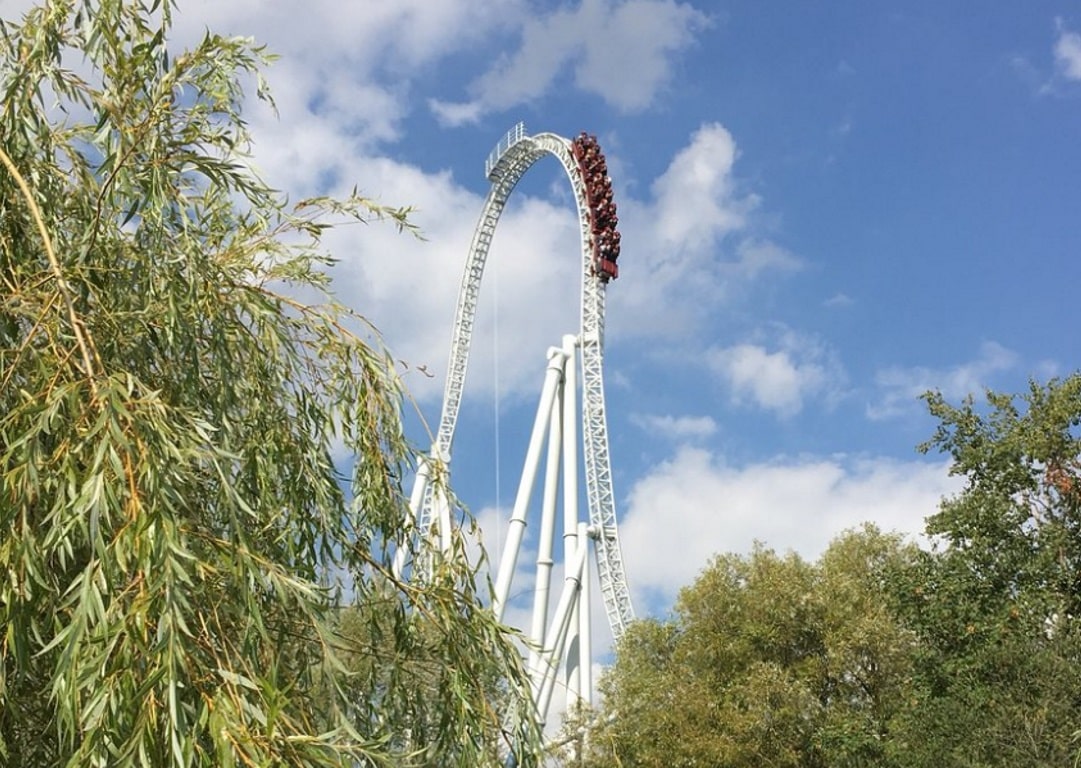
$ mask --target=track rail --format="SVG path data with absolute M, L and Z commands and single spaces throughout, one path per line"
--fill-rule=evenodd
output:
M 499 142 L 487 160 L 485 170 L 491 186 L 474 234 L 459 292 L 440 424 L 432 454 L 434 459 L 449 465 L 453 438 L 461 404 L 481 282 L 494 233 L 509 196 L 523 175 L 540 159 L 549 154 L 561 163 L 571 184 L 577 206 L 582 258 L 581 281 L 581 323 L 579 341 L 582 375 L 583 447 L 590 525 L 593 532 L 601 592 L 613 636 L 618 639 L 634 616 L 618 537 L 603 384 L 603 355 L 606 288 L 613 274 L 600 271 L 586 179 L 569 140 L 549 132 L 529 136 L 520 122 Z M 430 491 L 426 493 L 417 518 L 421 530 L 432 530 L 439 522 Z

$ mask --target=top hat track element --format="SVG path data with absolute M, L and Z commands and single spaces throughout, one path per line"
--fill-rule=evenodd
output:
M 520 122 L 500 141 L 487 160 L 486 173 L 492 185 L 474 234 L 459 292 L 441 420 L 432 455 L 435 460 L 449 463 L 453 437 L 462 397 L 482 275 L 495 230 L 509 196 L 524 173 L 540 158 L 550 154 L 561 163 L 571 184 L 577 206 L 582 257 L 581 278 L 581 324 L 579 336 L 582 370 L 582 431 L 590 526 L 594 533 L 600 588 L 613 636 L 618 639 L 634 617 L 618 538 L 608 441 L 603 381 L 603 348 L 606 287 L 615 275 L 618 244 L 610 184 L 595 138 L 583 135 L 573 142 L 550 132 L 529 136 Z M 431 492 L 413 500 L 421 531 L 429 531 L 438 526 L 449 528 L 449 520 L 435 520 Z M 610 250 L 614 234 L 615 251 Z

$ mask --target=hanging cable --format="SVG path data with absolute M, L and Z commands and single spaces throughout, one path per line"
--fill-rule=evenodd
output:
M 502 525 L 503 517 L 501 505 L 501 466 L 500 421 L 499 314 L 499 265 L 497 261 L 493 277 L 493 385 L 494 417 L 494 448 L 496 531 L 496 544 L 494 552 L 501 553 L 503 544 L 502 539 Z

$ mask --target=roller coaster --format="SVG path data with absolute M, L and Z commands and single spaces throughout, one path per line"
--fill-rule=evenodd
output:
M 524 174 L 541 158 L 552 155 L 563 167 L 576 200 L 581 248 L 581 312 L 578 333 L 564 335 L 559 345 L 548 348 L 546 373 L 495 580 L 493 610 L 502 621 L 510 596 L 545 448 L 544 477 L 537 530 L 531 625 L 526 632 L 534 712 L 542 723 L 547 719 L 556 679 L 562 669 L 569 705 L 592 702 L 589 552 L 593 552 L 603 604 L 614 639 L 618 639 L 634 616 L 618 535 L 605 406 L 603 368 L 605 302 L 608 285 L 618 277 L 620 233 L 607 162 L 595 137 L 584 133 L 572 140 L 550 133 L 528 135 L 520 122 L 500 140 L 487 159 L 484 171 L 491 185 L 472 239 L 457 302 L 440 425 L 429 454 L 421 458 L 409 505 L 418 530 L 451 547 L 451 505 L 430 481 L 434 474 L 450 472 L 453 439 L 462 400 L 481 281 L 495 231 L 510 195 Z M 562 500 L 563 587 L 551 612 L 554 553 Z M 586 484 L 587 515 L 580 512 L 580 473 Z

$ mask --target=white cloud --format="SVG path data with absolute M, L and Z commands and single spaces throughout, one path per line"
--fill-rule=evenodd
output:
M 323 0 L 306 0 L 302 10 L 292 3 L 264 3 L 259 0 L 189 0 L 178 15 L 174 41 L 189 44 L 199 39 L 207 28 L 219 33 L 251 36 L 281 58 L 266 74 L 275 98 L 288 122 L 277 131 L 259 121 L 258 135 L 287 133 L 303 145 L 314 145 L 321 135 L 328 140 L 319 144 L 326 152 L 348 150 L 401 139 L 401 122 L 410 110 L 410 84 L 413 77 L 453 53 L 470 49 L 523 12 L 521 0 L 494 0 L 482 4 L 467 0 L 373 0 L 360 4 L 344 4 Z M 301 173 L 309 163 L 305 155 L 293 172 Z
M 727 386 L 734 402 L 752 404 L 785 417 L 799 413 L 808 399 L 821 397 L 830 403 L 842 395 L 845 376 L 835 354 L 815 339 L 783 330 L 773 350 L 759 344 L 747 343 L 710 349 L 705 357 L 708 367 Z
M 711 365 L 728 383 L 736 400 L 740 401 L 748 397 L 761 407 L 776 411 L 783 415 L 791 415 L 801 410 L 805 393 L 821 388 L 823 381 L 823 373 L 819 367 L 813 364 L 801 366 L 794 362 L 787 351 L 769 352 L 762 347 L 748 344 L 741 344 L 733 347 L 714 350 L 711 354 Z
M 688 4 L 653 0 L 630 0 L 610 5 L 599 3 L 602 10 L 601 25 L 588 28 L 583 60 L 576 70 L 576 83 L 585 91 L 596 94 L 618 109 L 632 111 L 647 108 L 656 94 L 672 77 L 673 63 L 670 57 L 691 43 L 694 33 L 706 25 L 708 17 Z M 583 6 L 594 4 L 587 1 Z
M 451 53 L 471 47 L 495 29 L 523 13 L 522 0 L 491 0 L 482 4 L 466 0 L 369 0 L 362 4 L 343 4 L 327 0 L 306 0 L 301 9 L 296 3 L 265 3 L 260 0 L 233 0 L 223 3 L 212 0 L 187 0 L 178 16 L 178 28 L 200 34 L 205 27 L 223 34 L 253 35 L 258 41 L 267 43 L 272 51 L 288 56 L 338 63 L 343 71 L 351 65 L 361 67 L 361 75 L 381 69 L 402 74 L 427 65 Z
M 1064 28 L 1060 19 L 1057 24 L 1059 33 L 1054 48 L 1055 61 L 1059 70 L 1066 79 L 1073 80 L 1081 80 L 1081 34 L 1069 31 Z
M 938 390 L 949 400 L 958 400 L 972 394 L 977 394 L 989 387 L 995 374 L 1011 370 L 1016 367 L 1018 360 L 1017 354 L 995 342 L 982 343 L 977 359 L 946 369 L 936 369 L 924 367 L 891 367 L 876 373 L 876 381 L 881 393 L 878 401 L 868 406 L 867 417 L 877 420 L 900 416 L 911 412 L 917 408 L 919 396 L 930 390 Z
M 768 271 L 786 272 L 798 270 L 802 267 L 802 262 L 792 254 L 775 243 L 771 241 L 749 237 L 740 242 L 736 248 L 736 257 L 735 265 L 736 271 L 744 280 L 751 280 Z
M 651 199 L 638 200 L 626 194 L 618 198 L 623 245 L 621 264 L 623 279 L 611 291 L 610 306 L 620 333 L 643 336 L 678 336 L 692 332 L 735 295 L 744 294 L 747 284 L 768 274 L 790 272 L 800 268 L 800 260 L 758 232 L 751 216 L 761 203 L 755 195 L 742 193 L 733 172 L 738 153 L 733 136 L 719 123 L 705 123 L 693 133 L 687 146 L 677 152 L 664 172 L 650 185 Z
M 521 46 L 511 55 L 502 57 L 470 87 L 473 97 L 468 103 L 431 102 L 436 115 L 448 125 L 477 121 L 482 115 L 534 100 L 547 93 L 569 68 L 576 86 L 622 111 L 638 111 L 650 106 L 655 96 L 673 76 L 673 57 L 693 42 L 694 34 L 709 22 L 706 16 L 689 5 L 671 0 L 582 0 L 576 7 L 559 9 L 546 15 L 525 18 L 521 26 Z
M 718 122 L 701 126 L 691 138 L 691 143 L 676 155 L 664 173 L 653 184 L 657 218 L 655 226 L 661 244 L 673 250 L 695 249 L 711 245 L 725 235 L 743 227 L 746 213 L 758 202 L 753 198 L 737 199 L 733 193 L 732 169 L 737 155 L 735 141 L 729 132 Z
M 380 328 L 396 357 L 435 374 L 433 378 L 415 375 L 407 382 L 413 396 L 430 401 L 442 393 L 456 299 L 473 232 L 485 199 L 456 181 L 448 171 L 431 172 L 382 156 L 378 144 L 396 140 L 408 106 L 403 95 L 351 73 L 346 62 L 330 73 L 307 69 L 313 55 L 301 53 L 273 71 L 272 83 L 283 120 L 274 119 L 267 110 L 250 112 L 257 143 L 256 161 L 271 184 L 296 198 L 314 194 L 346 194 L 355 185 L 385 205 L 415 207 L 412 219 L 421 229 L 423 241 L 398 234 L 391 226 L 345 227 L 329 232 L 323 240 L 340 261 L 333 271 L 335 293 Z M 568 291 L 579 275 L 577 229 L 573 208 L 518 195 L 505 210 L 490 254 L 479 306 L 468 380 L 469 396 L 499 388 L 510 396 L 535 391 L 545 368 L 545 350 L 577 327 L 577 291 Z M 388 22 L 387 35 L 397 28 Z
M 300 186 L 312 167 L 335 173 L 344 189 L 359 179 L 387 205 L 413 204 L 425 241 L 398 235 L 391 227 L 346 228 L 330 233 L 327 241 L 341 261 L 334 273 L 337 293 L 382 328 L 396 356 L 435 373 L 435 378 L 414 377 L 409 383 L 412 393 L 425 400 L 441 395 L 456 299 L 471 238 L 484 201 L 445 172 L 430 173 L 403 163 L 355 152 L 336 154 L 332 128 L 312 119 L 309 135 L 296 137 L 302 147 L 285 140 L 272 141 L 266 155 L 279 174 L 297 174 L 294 183 Z M 609 337 L 675 335 L 703 324 L 735 288 L 799 266 L 797 260 L 770 240 L 752 235 L 742 212 L 754 203 L 734 193 L 730 167 L 735 150 L 721 157 L 712 150 L 731 141 L 720 125 L 708 125 L 697 131 L 655 186 L 655 199 L 641 202 L 627 195 L 620 203 L 624 276 L 609 288 Z M 535 198 L 514 194 L 497 228 L 482 286 L 467 383 L 467 398 L 499 389 L 508 398 L 535 396 L 545 369 L 545 350 L 578 327 L 580 255 L 576 214 L 569 200 Z M 778 342 L 800 375 L 800 397 L 826 393 L 833 376 L 827 356 L 807 341 L 791 337 Z M 696 220 L 664 224 L 668 216 L 680 217 L 679 195 L 684 206 L 700 212 Z M 716 241 L 739 228 L 740 239 L 729 247 Z M 309 168 L 299 167 L 299 152 L 311 160 Z
M 576 47 L 570 60 L 584 88 L 601 88 L 594 69 L 620 65 L 610 97 L 628 108 L 636 102 L 620 88 L 635 81 L 651 94 L 671 73 L 672 57 L 707 20 L 688 4 L 665 0 L 589 0 L 537 17 L 523 0 L 476 3 L 465 0 L 376 0 L 357 6 L 312 0 L 302 9 L 247 0 L 226 3 L 191 0 L 177 16 L 176 44 L 196 41 L 207 27 L 226 34 L 250 34 L 282 56 L 267 73 L 282 118 L 255 104 L 245 113 L 256 142 L 254 161 L 270 184 L 296 199 L 313 194 L 344 194 L 354 187 L 390 206 L 415 205 L 424 241 L 396 234 L 391 226 L 346 227 L 330 232 L 324 241 L 341 261 L 334 272 L 336 293 L 381 328 L 396 356 L 436 374 L 433 379 L 415 375 L 408 383 L 414 395 L 429 402 L 441 394 L 456 297 L 468 247 L 484 199 L 444 171 L 428 170 L 386 156 L 385 145 L 403 139 L 402 127 L 411 112 L 411 77 L 513 25 L 524 25 L 529 57 L 563 56 L 543 50 L 546 37 L 570 23 Z M 646 199 L 636 199 L 616 180 L 624 247 L 624 276 L 609 293 L 609 339 L 680 334 L 700 326 L 748 281 L 798 267 L 798 260 L 753 228 L 748 218 L 759 200 L 740 192 L 732 172 L 737 153 L 731 134 L 712 122 L 698 129 L 656 182 L 643 184 Z M 568 194 L 529 198 L 516 192 L 501 221 L 486 274 L 470 363 L 469 394 L 500 388 L 508 397 L 534 394 L 545 367 L 544 350 L 578 328 L 579 232 Z M 621 161 L 613 155 L 610 166 L 616 175 Z
M 870 521 L 886 530 L 915 535 L 922 531 L 924 518 L 936 511 L 940 498 L 957 490 L 958 479 L 949 477 L 946 463 L 905 462 L 882 458 L 851 459 L 840 457 L 783 460 L 740 467 L 727 466 L 719 457 L 703 449 L 685 448 L 636 482 L 630 492 L 619 529 L 628 578 L 641 613 L 669 603 L 678 589 L 691 583 L 713 555 L 726 552 L 747 552 L 757 540 L 779 551 L 794 550 L 808 558 L 816 558 L 838 533 Z
M 653 436 L 659 436 L 669 439 L 692 439 L 708 437 L 716 433 L 718 426 L 715 420 L 709 416 L 693 417 L 689 416 L 655 415 L 633 414 L 630 421 Z
M 840 292 L 835 294 L 825 301 L 823 305 L 830 308 L 835 308 L 851 306 L 854 302 L 853 298 L 842 292 Z
M 476 102 L 464 103 L 457 103 L 444 101 L 437 99 L 429 99 L 429 107 L 441 123 L 448 126 L 455 126 L 478 123 L 483 114 L 483 108 Z
M 343 158 L 343 178 L 359 178 L 379 192 L 381 200 L 395 205 L 406 201 L 417 208 L 413 218 L 426 239 L 418 241 L 387 226 L 346 227 L 333 231 L 326 240 L 340 261 L 333 271 L 335 292 L 380 327 L 396 357 L 435 373 L 435 378 L 414 377 L 408 382 L 412 395 L 429 400 L 442 394 L 457 297 L 473 231 L 484 199 L 460 186 L 449 173 L 431 173 L 384 158 Z M 512 201 L 503 214 L 489 254 L 474 327 L 467 382 L 467 398 L 499 391 L 506 397 L 535 396 L 545 373 L 547 348 L 578 327 L 578 290 L 574 290 L 580 270 L 576 218 L 573 210 L 533 198 Z

